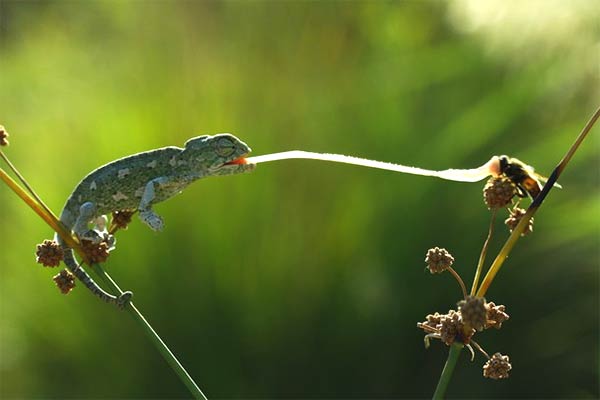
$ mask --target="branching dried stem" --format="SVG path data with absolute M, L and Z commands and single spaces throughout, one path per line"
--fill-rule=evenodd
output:
M 549 192 L 553 188 L 555 183 L 578 148 L 600 116 L 600 106 L 592 116 L 574 142 L 566 154 L 551 174 L 539 195 L 533 201 L 522 218 L 509 237 L 493 262 L 476 293 L 477 297 L 484 297 L 495 276 L 499 271 L 517 241 L 528 225 L 530 220 L 539 208 Z
M 467 294 L 466 287 L 464 283 L 464 282 L 460 276 L 452 267 L 447 267 L 448 271 L 453 275 L 459 284 L 461 288 L 463 295 L 463 296 L 466 300 Z
M 493 230 L 495 211 L 492 215 L 488 236 L 482 250 L 472 288 L 471 294 L 475 293 L 477 297 L 484 297 L 491 283 L 515 244 L 527 227 L 530 220 L 542 203 L 564 169 L 594 125 L 600 117 L 600 106 L 594 113 L 565 155 L 554 170 L 540 193 L 535 198 L 515 228 L 494 260 L 478 289 L 477 286 L 488 247 Z M 435 392 L 433 398 L 443 398 L 461 347 L 451 346 L 446 363 Z M 505 363 L 500 371 L 495 375 L 489 372 L 491 367 L 487 365 L 493 360 L 481 347 L 477 342 L 471 340 L 470 344 L 487 357 L 489 361 L 484 368 L 484 376 L 494 379 L 506 378 L 511 367 L 506 356 L 498 355 Z M 436 337 L 435 333 L 426 334 L 427 341 L 432 337 Z
M 477 288 L 487 253 L 492 236 L 493 236 L 494 224 L 497 212 L 497 209 L 493 209 L 492 211 L 490 223 L 487 237 L 485 241 L 481 252 L 473 282 L 470 294 L 473 295 L 476 293 Z
M 479 351 L 480 351 L 489 361 L 490 357 L 487 352 L 485 352 L 479 344 L 473 340 L 471 340 L 470 344 L 472 345 Z

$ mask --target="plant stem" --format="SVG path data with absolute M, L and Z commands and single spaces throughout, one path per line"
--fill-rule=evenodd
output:
M 456 364 L 460 354 L 465 344 L 454 342 L 450 347 L 448 357 L 441 374 L 435 391 L 432 398 L 435 400 L 444 398 L 447 387 L 450 381 Z
M 12 190 L 41 218 L 54 230 L 56 231 L 60 228 L 56 222 L 40 204 L 33 198 L 15 181 L 0 167 L 0 179 Z
M 6 155 L 0 150 L 0 156 L 6 163 L 19 179 L 25 187 L 30 193 L 33 197 L 48 214 L 52 214 L 52 212 L 49 208 L 38 195 L 24 178 L 17 169 L 10 161 Z
M 529 222 L 542 203 L 570 160 L 597 120 L 600 116 L 600 108 L 598 108 L 592 116 L 565 155 L 549 177 L 542 190 L 529 207 L 526 212 L 509 237 L 490 267 L 479 288 L 476 295 L 479 297 L 484 297 L 495 276 L 496 275 Z
M 195 399 L 201 399 L 206 400 L 207 398 L 188 373 L 156 332 L 131 301 L 126 308 L 129 313 L 141 327 L 163 357 L 186 386 L 192 394 Z M 100 276 L 103 281 L 116 293 L 122 294 L 122 290 L 104 269 L 98 264 L 90 265 L 95 273 Z
M 463 295 L 463 296 L 466 300 L 467 297 L 467 294 L 466 287 L 462 279 L 458 273 L 451 267 L 448 267 L 448 271 L 453 275 L 458 282 L 461 288 Z
M 17 172 L 18 177 L 32 194 L 31 196 L 0 167 L 0 179 L 10 188 L 28 205 L 55 231 L 59 234 L 66 243 L 78 253 L 81 257 L 85 259 L 85 255 L 79 245 L 52 211 L 44 205 L 40 198 L 35 195 L 32 188 L 26 184 L 24 178 Z M 132 302 L 127 305 L 127 310 L 130 314 L 140 325 L 159 352 L 186 386 L 195 399 L 199 399 L 206 400 L 207 398 L 181 364 L 156 332 Z M 113 279 L 97 264 L 91 264 L 92 268 L 114 292 L 122 294 L 122 291 Z M 15 167 L 10 168 L 16 171 Z M 3 157 L 8 162 L 7 157 Z
M 481 252 L 473 282 L 470 294 L 471 296 L 475 295 L 483 267 L 487 253 L 490 241 L 493 234 L 494 225 L 497 209 L 493 209 L 489 228 L 487 237 L 485 241 Z

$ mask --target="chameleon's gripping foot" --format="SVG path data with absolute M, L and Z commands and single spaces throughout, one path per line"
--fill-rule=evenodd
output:
M 162 218 L 150 209 L 140 210 L 139 215 L 140 219 L 155 232 L 159 232 L 163 230 L 164 224 Z
M 89 241 L 95 244 L 97 244 L 101 242 L 102 241 L 102 237 L 97 231 L 93 230 L 89 230 L 79 235 L 78 236 L 80 240 Z
M 134 294 L 130 291 L 124 291 L 117 299 L 117 303 L 116 303 L 119 308 L 124 309 L 130 302 L 133 295 Z

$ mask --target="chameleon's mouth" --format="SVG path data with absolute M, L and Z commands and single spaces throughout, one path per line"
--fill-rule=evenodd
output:
M 247 164 L 247 161 L 244 155 L 231 161 L 225 163 L 224 165 L 242 165 Z
M 254 170 L 256 164 L 250 160 L 247 159 L 248 151 L 240 156 L 229 161 L 228 161 L 221 165 L 220 171 L 224 174 L 229 174 L 245 172 Z

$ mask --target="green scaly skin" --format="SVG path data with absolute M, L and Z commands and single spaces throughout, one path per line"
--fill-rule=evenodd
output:
M 253 171 L 256 164 L 246 163 L 231 163 L 248 155 L 251 150 L 247 145 L 231 134 L 219 134 L 212 136 L 201 136 L 190 139 L 185 143 L 184 148 L 174 147 L 167 147 L 131 155 L 111 162 L 91 172 L 78 184 L 67 200 L 59 218 L 67 229 L 74 231 L 80 239 L 98 242 L 107 238 L 103 220 L 105 214 L 123 210 L 138 211 L 141 220 L 154 230 L 159 232 L 163 227 L 162 219 L 152 209 L 152 205 L 168 199 L 178 194 L 193 182 L 204 177 L 230 175 Z M 106 292 L 95 283 L 76 260 L 72 249 L 57 235 L 56 239 L 63 249 L 65 254 L 64 261 L 68 268 L 97 296 L 107 302 L 115 304 L 122 308 L 131 300 L 132 293 L 128 291 L 117 297 Z M 90 230 L 88 225 L 96 222 L 95 230 Z

